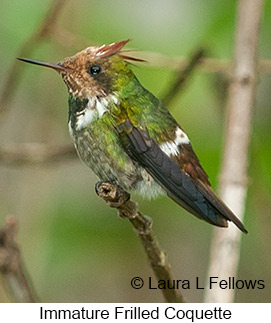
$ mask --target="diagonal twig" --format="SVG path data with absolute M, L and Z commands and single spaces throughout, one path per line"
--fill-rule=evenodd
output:
M 114 184 L 106 182 L 98 182 L 96 185 L 96 189 L 97 195 L 105 200 L 111 207 L 116 208 L 120 216 L 129 220 L 133 226 L 136 233 L 140 239 L 147 255 L 157 280 L 163 280 L 169 283 L 169 287 L 173 285 L 173 278 L 170 265 L 163 250 L 159 246 L 158 242 L 152 231 L 152 223 L 150 219 L 142 215 L 138 210 L 138 205 L 130 200 L 129 201 L 130 195 L 118 186 Z M 169 302 L 177 302 L 184 303 L 184 298 L 178 290 L 168 288 L 161 290 L 166 301 Z
M 138 51 L 138 56 L 143 59 L 147 61 L 149 66 L 162 68 L 161 67 L 173 70 L 179 70 L 187 65 L 189 61 L 189 59 L 185 57 L 181 56 L 170 56 L 155 52 L 143 51 Z M 205 57 L 207 58 L 203 58 L 201 63 L 199 66 L 199 70 L 209 73 L 222 73 L 227 75 L 231 75 L 232 67 L 232 63 L 229 59 L 211 58 Z M 265 74 L 271 74 L 271 59 L 261 59 L 259 62 L 259 72 Z
M 205 55 L 205 50 L 203 49 L 198 49 L 192 54 L 191 58 L 187 63 L 187 64 L 184 68 L 180 68 L 179 72 L 177 76 L 168 87 L 164 94 L 162 94 L 161 99 L 161 100 L 166 106 L 170 105 L 170 104 L 178 94 L 180 91 L 184 86 L 191 75 L 195 68 L 202 60 Z
M 45 15 L 39 28 L 37 28 L 22 45 L 17 54 L 17 56 L 22 57 L 30 57 L 32 52 L 37 46 L 39 44 L 52 33 L 55 27 L 56 22 L 61 12 L 63 7 L 67 0 L 53 0 L 50 7 Z M 0 99 L 0 114 L 2 114 L 8 110 L 10 101 L 16 88 L 23 69 L 23 64 L 20 64 L 14 59 L 13 63 L 10 67 L 3 87 Z
M 17 229 L 18 225 L 13 217 L 7 217 L 5 226 L 0 229 L 0 271 L 8 288 L 16 302 L 36 302 L 37 300 L 28 276 L 22 263 L 21 257 L 20 250 L 16 241 Z

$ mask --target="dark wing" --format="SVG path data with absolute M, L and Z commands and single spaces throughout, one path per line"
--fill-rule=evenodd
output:
M 177 162 L 173 160 L 162 151 L 159 146 L 149 135 L 147 131 L 134 127 L 127 117 L 126 121 L 118 126 L 124 147 L 131 158 L 138 162 L 164 189 L 169 197 L 173 199 L 177 203 L 196 216 L 212 224 L 223 227 L 228 227 L 227 220 L 234 222 L 237 227 L 243 232 L 247 232 L 239 219 L 227 208 L 223 202 L 219 200 L 209 186 L 199 181 L 194 180 L 193 177 L 184 171 L 178 166 Z
M 195 181 L 200 180 L 204 185 L 211 186 L 211 185 L 208 179 L 208 176 L 202 167 L 190 143 L 187 143 L 183 144 L 179 144 L 178 151 L 179 151 L 178 155 L 171 155 L 170 158 L 175 160 L 176 162 L 182 170 L 189 174 Z

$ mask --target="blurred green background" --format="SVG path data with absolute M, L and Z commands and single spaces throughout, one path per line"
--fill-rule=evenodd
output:
M 5 215 L 12 214 L 20 221 L 19 239 L 24 261 L 40 299 L 45 302 L 158 302 L 163 301 L 160 291 L 147 289 L 133 290 L 129 284 L 133 276 L 154 277 L 142 247 L 129 222 L 118 218 L 115 210 L 108 207 L 94 192 L 95 175 L 77 158 L 69 161 L 40 166 L 14 167 L 0 164 L 0 224 L 4 224 Z M 62 31 L 67 31 L 90 44 L 104 44 L 129 38 L 133 40 L 128 47 L 165 54 L 171 56 L 188 56 L 199 46 L 206 48 L 210 57 L 228 59 L 232 58 L 237 1 L 197 0 L 145 0 L 129 1 L 69 0 L 64 7 L 57 24 Z M 263 290 L 236 290 L 236 302 L 271 302 L 271 213 L 270 141 L 271 115 L 271 74 L 262 74 L 260 78 L 253 124 L 253 131 L 250 152 L 249 183 L 245 222 L 249 235 L 243 236 L 238 279 L 264 279 L 266 286 Z M 26 65 L 8 112 L 0 117 L 0 146 L 14 143 L 37 142 L 52 144 L 66 144 L 71 142 L 67 127 L 67 91 L 60 77 L 54 71 Z M 172 113 L 188 134 L 214 188 L 217 188 L 221 157 L 225 93 L 220 75 L 196 70 L 183 91 L 170 107 Z M 191 216 L 165 196 L 153 201 L 145 201 L 134 194 L 131 198 L 139 202 L 140 210 L 154 220 L 153 229 L 168 256 L 176 279 L 187 279 L 194 281 L 197 275 L 203 282 L 206 278 L 213 227 Z M 8 68 L 14 61 L 20 47 L 41 22 L 52 1 L 12 0 L 0 2 L 0 35 L 1 41 L 0 62 L 1 88 L 7 76 Z M 31 54 L 31 58 L 50 61 L 58 61 L 84 48 L 79 45 L 80 41 L 60 42 L 51 37 L 39 44 Z M 146 63 L 133 69 L 144 86 L 159 97 L 176 73 L 170 69 L 149 67 Z M 266 1 L 261 29 L 260 46 L 260 58 L 265 59 L 271 58 L 271 2 Z M 203 291 L 193 289 L 184 291 L 185 298 L 191 302 L 202 302 Z M 0 302 L 11 301 L 0 284 Z

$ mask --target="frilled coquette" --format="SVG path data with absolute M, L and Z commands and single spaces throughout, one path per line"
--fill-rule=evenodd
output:
M 57 64 L 24 59 L 21 60 L 55 69 L 62 77 L 68 88 L 69 96 L 69 129 L 79 156 L 94 172 L 103 181 L 110 181 L 119 185 L 126 190 L 134 189 L 146 197 L 152 198 L 160 194 L 166 193 L 170 198 L 194 215 L 216 226 L 227 227 L 228 221 L 232 221 L 242 232 L 247 232 L 242 223 L 233 213 L 216 195 L 212 189 L 206 173 L 203 169 L 192 147 L 188 137 L 163 104 L 152 94 L 141 85 L 131 69 L 131 62 L 142 60 L 129 56 L 122 48 L 129 41 L 126 40 L 99 47 L 89 47 L 71 57 L 66 58 Z

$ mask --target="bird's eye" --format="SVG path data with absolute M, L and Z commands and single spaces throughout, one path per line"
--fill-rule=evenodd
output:
M 101 66 L 97 65 L 92 65 L 87 68 L 87 72 L 92 76 L 94 76 L 98 75 L 101 71 Z

